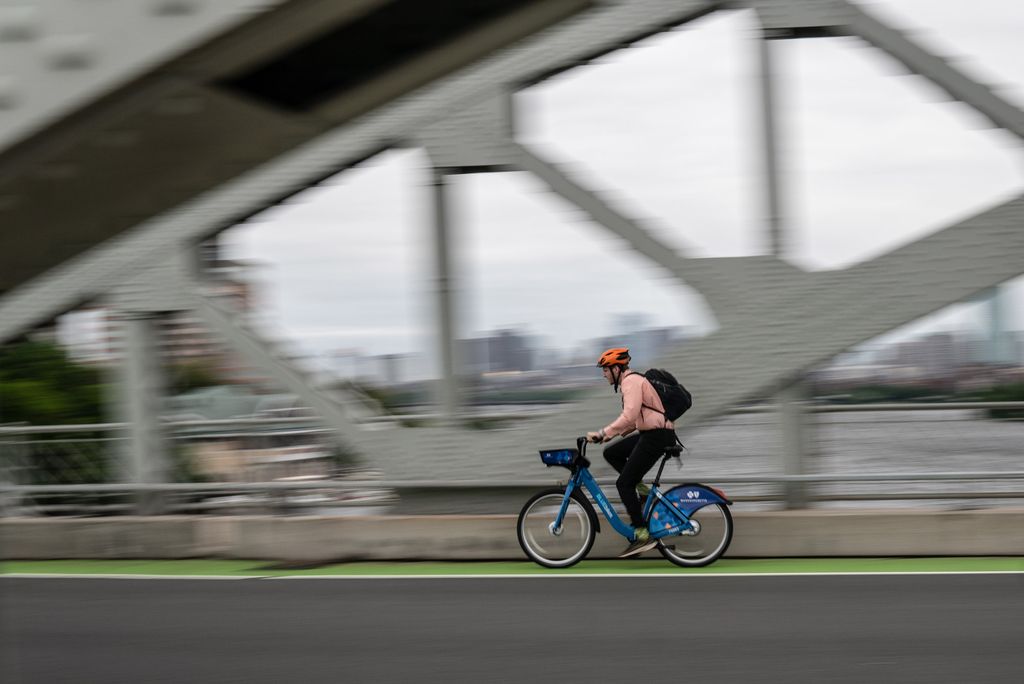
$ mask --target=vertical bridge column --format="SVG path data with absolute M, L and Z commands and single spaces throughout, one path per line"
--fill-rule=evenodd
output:
M 6 488 L 28 483 L 19 482 L 18 471 L 23 461 L 26 447 L 18 443 L 19 439 L 18 435 L 0 434 L 0 518 L 18 514 L 20 495 L 12 491 L 5 491 Z M 24 442 L 24 437 L 19 438 Z
M 763 143 L 763 158 L 765 205 L 769 253 L 778 258 L 785 256 L 787 244 L 781 196 L 777 137 L 778 133 L 776 91 L 776 82 L 772 52 L 775 48 L 769 31 L 765 30 L 759 40 L 759 71 L 760 97 L 762 106 L 761 127 Z
M 776 397 L 779 413 L 779 421 L 781 436 L 783 473 L 788 476 L 797 476 L 807 474 L 807 470 L 814 419 L 813 415 L 807 408 L 807 386 L 801 381 L 783 389 Z M 808 503 L 807 486 L 802 482 L 788 482 L 785 486 L 784 500 L 787 509 L 806 508 Z
M 1007 317 L 1006 305 L 1009 292 L 1004 284 L 987 290 L 980 295 L 979 301 L 983 302 L 985 310 L 986 336 L 986 346 L 985 361 L 995 364 L 1003 364 L 1008 365 L 1015 364 L 1017 360 L 1012 337 L 1007 328 Z
M 127 425 L 127 436 L 122 444 L 121 465 L 125 481 L 134 484 L 157 484 L 171 481 L 171 470 L 168 446 L 164 438 L 161 420 L 161 404 L 164 393 L 164 376 L 158 340 L 158 315 L 132 312 L 119 314 L 121 336 L 122 356 L 117 385 L 119 411 L 122 419 Z M 148 515 L 163 512 L 163 498 L 152 493 L 140 493 L 136 500 L 136 513 Z
M 456 286 L 451 271 L 451 240 L 445 175 L 443 170 L 435 168 L 433 172 L 433 233 L 435 264 L 435 286 L 437 342 L 441 365 L 441 377 L 439 383 L 439 403 L 445 418 L 450 421 L 456 420 L 460 409 L 457 364 L 455 309 Z
M 788 31 L 765 27 L 759 39 L 759 91 L 761 103 L 761 127 L 763 154 L 765 226 L 767 230 L 767 246 L 771 255 L 782 260 L 789 251 L 790 243 L 782 196 L 778 136 L 779 131 L 778 116 L 776 58 L 778 50 L 774 40 L 788 36 Z M 776 397 L 779 413 L 779 425 L 781 433 L 782 469 L 786 476 L 806 475 L 810 446 L 813 442 L 814 416 L 807 410 L 808 388 L 804 382 L 799 381 L 782 390 Z M 791 509 L 804 508 L 808 505 L 807 484 L 802 482 L 786 482 L 784 489 L 785 507 Z

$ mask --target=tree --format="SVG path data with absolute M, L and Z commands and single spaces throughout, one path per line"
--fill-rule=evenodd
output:
M 103 397 L 105 390 L 99 370 L 73 362 L 61 348 L 47 342 L 27 341 L 0 347 L 0 423 L 26 423 L 40 425 L 94 424 L 104 422 Z M 103 434 L 78 431 L 66 434 L 33 435 L 24 454 L 22 484 L 38 485 L 95 483 L 108 481 L 109 460 L 104 443 L 94 440 Z M 49 504 L 81 503 L 80 497 L 61 496 L 44 499 Z
M 992 387 L 983 394 L 980 399 L 987 402 L 1019 402 L 1024 401 L 1024 383 L 1011 383 Z M 1003 419 L 1024 420 L 1024 409 L 989 409 L 988 413 L 990 418 Z
M 0 422 L 12 423 L 19 422 L 34 424 L 79 424 L 103 422 L 103 386 L 99 370 L 71 361 L 62 349 L 53 344 L 37 341 L 27 341 L 0 347 Z

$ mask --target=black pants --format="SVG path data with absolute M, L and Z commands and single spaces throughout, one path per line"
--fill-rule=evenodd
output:
M 608 463 L 620 474 L 616 482 L 617 489 L 634 527 L 643 527 L 641 502 L 635 488 L 649 470 L 657 463 L 665 448 L 676 443 L 675 431 L 664 428 L 640 432 L 618 441 L 604 450 L 604 456 Z

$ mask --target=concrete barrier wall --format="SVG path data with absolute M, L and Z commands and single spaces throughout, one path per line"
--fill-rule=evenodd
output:
M 181 516 L 68 519 L 7 518 L 0 520 L 0 559 L 117 559 L 234 558 L 316 563 L 331 561 L 372 560 L 479 560 L 524 559 L 515 534 L 515 515 L 485 516 L 278 517 L 260 516 L 209 517 Z M 727 556 L 740 557 L 919 556 L 1024 555 L 1024 509 L 969 511 L 810 511 L 744 512 L 735 514 L 736 532 Z M 590 558 L 612 558 L 624 547 L 625 541 L 604 522 Z

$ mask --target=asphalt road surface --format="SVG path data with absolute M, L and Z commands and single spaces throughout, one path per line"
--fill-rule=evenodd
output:
M 226 580 L 47 579 L 0 578 L 0 679 L 4 684 L 142 682 L 530 682 L 850 682 L 1024 682 L 1024 574 L 988 575 L 750 577 L 555 577 L 423 579 L 260 579 Z

